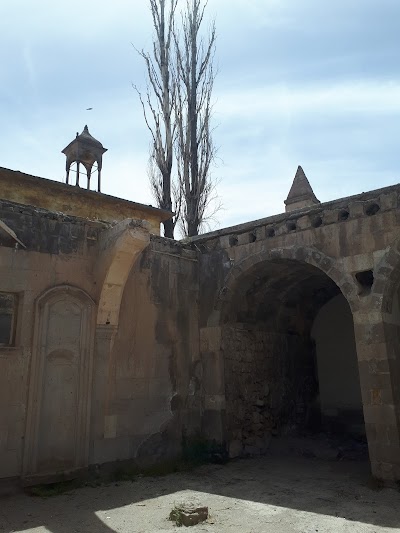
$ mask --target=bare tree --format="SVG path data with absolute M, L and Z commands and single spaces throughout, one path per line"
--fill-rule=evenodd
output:
M 215 75 L 213 67 L 216 35 L 215 25 L 213 21 L 206 41 L 200 34 L 200 30 L 204 17 L 204 12 L 208 1 L 198 0 L 187 0 L 186 8 L 182 15 L 182 30 L 180 36 L 174 31 L 176 51 L 176 107 L 175 116 L 177 132 L 176 151 L 178 174 L 184 201 L 182 216 L 181 220 L 184 234 L 190 236 L 197 235 L 206 220 L 206 211 L 214 197 L 215 184 L 210 175 L 210 168 L 215 156 L 215 149 L 212 138 L 211 117 L 212 106 L 211 97 Z
M 143 109 L 145 121 L 152 137 L 152 145 L 150 150 L 149 175 L 152 191 L 159 207 L 171 211 L 175 209 L 176 214 L 175 218 L 164 222 L 164 236 L 173 238 L 175 225 L 179 216 L 180 204 L 180 189 L 173 184 L 172 176 L 175 128 L 173 116 L 177 91 L 175 76 L 173 74 L 173 55 L 170 50 L 174 44 L 174 17 L 178 0 L 149 0 L 155 34 L 153 41 L 152 55 L 143 50 L 138 51 L 145 61 L 147 73 L 147 90 L 144 98 L 136 86 L 134 86 L 139 96 Z M 177 194 L 175 206 L 173 206 L 174 193 Z

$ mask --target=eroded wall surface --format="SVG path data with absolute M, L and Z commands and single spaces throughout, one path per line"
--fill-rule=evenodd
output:
M 132 270 L 126 284 L 121 307 L 119 328 L 112 351 L 108 392 L 107 431 L 104 439 L 102 415 L 94 413 L 95 435 L 93 445 L 93 462 L 100 463 L 121 459 L 136 458 L 139 463 L 166 460 L 180 453 L 183 433 L 192 434 L 200 429 L 200 391 L 201 369 L 199 365 L 197 301 L 198 293 L 198 275 L 197 254 L 176 243 L 153 237 L 152 241 Z M 104 387 L 96 386 L 94 405 L 104 398 Z M 96 380 L 101 383 L 105 373 L 98 367 Z
M 21 477 L 30 482 L 52 479 L 51 475 L 78 470 L 94 464 L 130 459 L 145 463 L 176 455 L 181 449 L 183 435 L 199 430 L 200 381 L 197 316 L 198 275 L 197 254 L 176 243 L 150 236 L 147 226 L 140 221 L 126 221 L 115 224 L 101 223 L 2 200 L 0 204 L 0 218 L 15 235 L 18 241 L 3 231 L 0 249 L 0 292 L 16 298 L 15 331 L 11 344 L 0 344 L 0 477 Z

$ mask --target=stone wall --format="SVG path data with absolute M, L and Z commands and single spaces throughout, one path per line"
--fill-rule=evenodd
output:
M 84 366 L 79 368 L 86 384 L 79 396 L 87 403 L 79 406 L 82 419 L 89 420 L 73 467 L 127 459 L 149 462 L 177 455 L 184 435 L 202 432 L 204 438 L 231 443 L 237 454 L 248 448 L 264 449 L 270 433 L 306 427 L 312 413 L 315 394 L 313 346 L 310 337 L 311 326 L 319 309 L 331 298 L 342 292 L 353 314 L 364 416 L 373 472 L 384 479 L 400 479 L 399 312 L 393 301 L 400 282 L 399 187 L 392 187 L 223 230 L 183 243 L 148 235 L 152 225 L 130 220 L 104 223 L 4 201 L 0 202 L 0 217 L 23 245 L 0 230 L 0 292 L 16 294 L 17 305 L 15 339 L 12 345 L 0 347 L 0 477 L 27 475 L 24 465 L 28 459 L 29 474 L 37 474 L 35 456 L 49 449 L 46 442 L 36 450 L 35 423 L 53 416 L 63 397 L 51 412 L 35 413 L 35 389 L 48 393 L 51 387 L 38 388 L 34 370 L 43 358 L 59 360 L 64 355 L 52 343 L 49 351 L 39 351 L 42 324 L 50 324 L 45 315 L 47 295 L 53 303 L 63 292 L 68 295 L 68 321 L 74 321 L 77 307 L 86 318 L 93 347 L 93 358 L 77 354 L 66 327 L 65 350 Z M 78 300 L 87 302 L 79 308 Z
M 245 324 L 236 324 L 232 326 L 225 326 L 223 330 L 222 350 L 225 363 L 226 420 L 230 456 L 264 453 L 268 447 L 271 436 L 303 431 L 312 423 L 313 403 L 317 395 L 317 384 L 315 374 L 313 347 L 309 340 L 298 335 L 287 335 L 255 328 Z
M 135 219 L 146 220 L 150 225 L 152 233 L 159 234 L 161 222 L 170 218 L 172 213 L 154 207 L 111 196 L 60 182 L 33 176 L 20 172 L 0 167 L 0 190 L 1 198 L 21 205 L 38 207 L 44 211 L 92 220 L 100 220 L 112 223 L 119 222 L 126 219 Z
M 15 341 L 9 346 L 0 346 L 0 477 L 21 476 L 25 442 L 30 376 L 35 316 L 35 301 L 49 288 L 62 285 L 79 287 L 94 298 L 97 298 L 97 289 L 93 282 L 92 271 L 95 247 L 88 243 L 88 231 L 93 229 L 90 224 L 71 223 L 65 222 L 64 228 L 65 234 L 75 232 L 80 236 L 71 243 L 59 234 L 56 246 L 54 233 L 48 232 L 48 220 L 20 213 L 25 217 L 29 217 L 31 224 L 27 223 L 25 232 L 19 232 L 24 239 L 28 250 L 0 246 L 0 291 L 16 295 L 17 299 Z M 11 216 L 8 220 L 17 233 L 20 227 Z
M 0 248 L 0 292 L 15 295 L 17 300 L 15 337 L 11 345 L 0 346 L 0 477 L 24 477 L 25 482 L 36 482 L 54 479 L 54 471 L 72 470 L 94 464 L 130 459 L 145 463 L 164 460 L 179 453 L 183 435 L 198 433 L 200 426 L 200 396 L 201 368 L 199 364 L 197 303 L 198 293 L 197 253 L 178 243 L 149 235 L 142 222 L 125 221 L 117 224 L 102 223 L 6 201 L 0 201 L 0 218 L 16 235 L 25 248 L 5 233 Z M 61 428 L 68 423 L 68 438 L 60 439 L 64 431 L 56 431 L 58 422 Z M 77 345 L 76 333 L 79 329 L 83 337 Z M 72 390 L 75 401 L 66 402 Z M 55 431 L 44 430 L 49 423 Z M 80 427 L 73 427 L 75 419 Z
M 397 294 L 400 283 L 400 247 L 399 228 L 400 186 L 394 186 L 309 207 L 224 229 L 194 238 L 190 241 L 201 252 L 200 285 L 206 289 L 200 293 L 200 320 L 204 374 L 208 379 L 203 383 L 205 412 L 203 426 L 207 426 L 207 436 L 223 442 L 228 438 L 224 430 L 228 405 L 224 394 L 225 386 L 217 386 L 212 376 L 216 374 L 226 383 L 221 345 L 221 329 L 227 324 L 243 322 L 256 324 L 259 317 L 276 322 L 274 327 L 279 329 L 286 324 L 293 332 L 303 323 L 303 331 L 312 326 L 316 310 L 339 292 L 333 292 L 329 283 L 333 283 L 347 300 L 353 316 L 364 418 L 373 475 L 386 479 L 400 479 L 400 396 L 398 382 L 400 359 L 398 317 L 393 306 L 393 295 Z M 296 302 L 306 303 L 309 297 L 320 306 L 303 307 L 301 312 L 296 311 Z M 313 272 L 303 269 L 310 265 L 324 276 L 324 280 Z M 283 298 L 288 300 L 282 314 L 279 308 L 279 301 Z M 273 264 L 281 265 L 285 272 L 281 274 L 279 268 L 273 269 Z M 212 425 L 206 421 L 212 418 Z
M 109 385 L 109 410 L 107 416 L 112 428 L 103 439 L 103 419 L 99 413 L 94 415 L 95 436 L 92 462 L 101 463 L 109 461 L 133 458 L 140 462 L 165 460 L 180 453 L 183 433 L 192 434 L 200 431 L 200 399 L 199 395 L 201 375 L 198 346 L 198 315 L 197 311 L 198 277 L 196 254 L 177 243 L 153 236 L 150 246 L 144 251 L 140 260 L 132 270 L 126 284 L 121 307 L 119 328 L 112 351 L 112 372 Z M 94 405 L 100 401 L 104 393 L 102 386 L 96 386 Z M 100 384 L 103 376 L 98 375 L 97 379 Z
M 32 206 L 19 204 L 0 199 L 0 220 L 12 230 L 25 247 L 18 245 L 16 246 L 28 251 L 32 251 L 54 255 L 62 254 L 69 255 L 83 255 L 88 253 L 92 247 L 96 246 L 100 232 L 110 226 L 109 224 L 54 212 Z

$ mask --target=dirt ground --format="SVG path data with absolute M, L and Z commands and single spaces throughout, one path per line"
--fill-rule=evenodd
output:
M 231 533 L 306 533 L 347 532 L 378 533 L 400 531 L 400 491 L 387 488 L 381 489 L 371 483 L 367 463 L 363 461 L 332 461 L 308 457 L 288 457 L 270 456 L 262 458 L 237 460 L 224 465 L 205 465 L 193 471 L 154 478 L 144 477 L 132 482 L 122 482 L 94 488 L 88 487 L 50 498 L 42 498 L 19 494 L 0 499 L 0 532 L 69 533 L 77 532 L 94 533 L 160 533 L 178 529 L 167 517 L 175 502 L 187 495 L 195 495 L 200 502 L 209 507 L 210 517 L 208 521 L 190 528 L 195 532 Z

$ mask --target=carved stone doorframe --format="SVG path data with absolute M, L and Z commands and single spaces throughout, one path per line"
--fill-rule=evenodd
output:
M 24 478 L 61 473 L 52 471 L 42 471 L 38 463 L 39 444 L 45 437 L 40 430 L 40 423 L 43 404 L 44 377 L 46 361 L 46 351 L 49 332 L 48 328 L 52 310 L 52 306 L 60 302 L 72 305 L 80 312 L 80 328 L 77 388 L 74 455 L 73 464 L 69 470 L 77 470 L 88 465 L 91 401 L 91 392 L 93 365 L 93 355 L 96 313 L 96 306 L 92 299 L 82 290 L 68 285 L 61 285 L 48 290 L 37 299 L 35 307 L 35 322 L 33 340 L 26 428 L 23 467 L 23 474 Z

